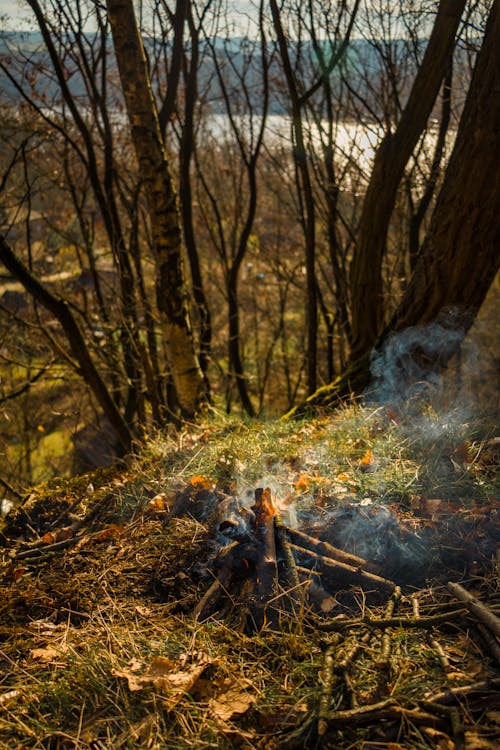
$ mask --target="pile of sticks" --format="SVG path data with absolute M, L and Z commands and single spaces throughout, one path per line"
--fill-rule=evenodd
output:
M 354 585 L 387 594 L 394 590 L 395 583 L 377 574 L 376 567 L 365 560 L 285 525 L 269 489 L 257 488 L 255 492 L 255 499 L 246 530 L 233 541 L 219 550 L 215 563 L 214 581 L 196 607 L 194 614 L 199 621 L 212 616 L 224 617 L 238 604 L 241 629 L 247 631 L 261 630 L 264 626 L 273 629 L 279 628 L 284 615 L 296 614 L 307 604 L 328 615 L 335 605 L 335 597 L 330 592 Z

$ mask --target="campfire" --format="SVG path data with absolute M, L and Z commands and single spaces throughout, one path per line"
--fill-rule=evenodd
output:
M 240 517 L 235 520 L 234 513 L 219 521 L 217 530 L 223 542 L 214 559 L 213 581 L 195 609 L 195 615 L 198 620 L 204 620 L 211 616 L 226 616 L 237 602 L 241 629 L 250 632 L 264 628 L 279 629 L 285 619 L 298 614 L 306 606 L 328 615 L 336 604 L 335 593 L 344 587 L 359 586 L 364 590 L 389 595 L 395 590 L 396 583 L 378 574 L 378 565 L 347 552 L 284 523 L 278 498 L 274 497 L 269 488 L 256 488 L 252 508 L 240 508 Z

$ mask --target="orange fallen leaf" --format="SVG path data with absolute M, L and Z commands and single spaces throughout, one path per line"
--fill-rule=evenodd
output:
M 371 472 L 375 470 L 376 466 L 373 452 L 371 449 L 367 449 L 364 455 L 358 464 L 361 471 L 366 472 Z
M 303 493 L 307 492 L 310 488 L 311 484 L 314 480 L 314 477 L 310 475 L 305 473 L 301 473 L 295 481 L 293 482 L 296 492 Z
M 120 536 L 124 529 L 122 525 L 112 524 L 99 533 L 94 537 L 94 541 L 99 542 L 103 542 L 116 537 Z
M 212 483 L 208 477 L 201 475 L 195 475 L 189 479 L 189 483 L 198 490 L 205 489 L 211 489 Z

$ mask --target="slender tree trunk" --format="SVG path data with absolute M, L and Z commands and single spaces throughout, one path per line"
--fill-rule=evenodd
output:
M 118 440 L 124 452 L 129 451 L 132 443 L 132 434 L 125 420 L 118 409 L 93 361 L 80 328 L 67 303 L 64 299 L 50 292 L 43 286 L 39 282 L 21 262 L 5 239 L 0 236 L 0 259 L 9 271 L 24 287 L 29 294 L 58 320 L 65 334 L 79 368 L 79 372 L 94 394 L 104 413 L 109 420 L 116 433 Z
M 302 218 L 305 246 L 306 290 L 307 308 L 306 312 L 307 324 L 307 358 L 306 362 L 307 378 L 307 389 L 310 394 L 316 389 L 317 379 L 317 344 L 318 310 L 316 270 L 316 222 L 314 197 L 307 159 L 303 130 L 303 119 L 302 105 L 288 49 L 288 45 L 283 27 L 279 8 L 276 0 L 271 0 L 270 3 L 274 27 L 276 33 L 289 94 L 291 99 L 292 115 L 292 123 L 294 138 L 293 156 L 296 167 L 297 193 L 302 206 Z
M 441 117 L 431 169 L 423 194 L 414 213 L 410 218 L 409 235 L 409 251 L 410 267 L 413 272 L 419 254 L 421 241 L 420 236 L 421 227 L 433 197 L 438 179 L 440 175 L 441 167 L 451 116 L 451 99 L 453 70 L 452 55 L 450 55 L 449 65 L 444 79 L 442 97 Z
M 363 205 L 359 231 L 359 239 L 351 266 L 352 314 L 352 329 L 351 362 L 355 362 L 374 346 L 383 328 L 384 312 L 382 262 L 386 247 L 388 229 L 399 186 L 408 162 L 429 118 L 446 71 L 457 29 L 467 0 L 441 0 L 425 54 L 416 76 L 409 98 L 394 133 L 388 133 L 378 148 Z
M 192 188 L 191 179 L 191 168 L 194 145 L 194 114 L 197 97 L 197 82 L 199 55 L 199 32 L 192 19 L 191 7 L 188 12 L 188 22 L 190 30 L 191 50 L 191 56 L 186 74 L 185 89 L 185 115 L 180 146 L 180 184 L 179 189 L 185 242 L 191 274 L 193 297 L 197 308 L 199 320 L 199 354 L 200 366 L 204 375 L 207 394 L 209 394 L 208 368 L 210 360 L 212 332 L 211 315 L 204 287 L 202 274 L 196 242 L 194 228 Z
M 147 61 L 141 37 L 137 25 L 132 0 L 106 0 L 120 77 L 128 113 L 134 147 L 136 152 L 150 214 L 153 242 L 156 260 L 156 288 L 158 308 L 161 314 L 166 346 L 173 379 L 182 413 L 187 417 L 192 417 L 205 397 L 203 377 L 195 351 L 186 295 L 186 288 L 182 258 L 182 240 L 176 194 L 172 183 L 166 153 L 163 145 L 157 113 L 148 72 Z

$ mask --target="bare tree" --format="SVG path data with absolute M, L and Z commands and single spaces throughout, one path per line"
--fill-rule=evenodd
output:
M 148 203 L 156 265 L 156 287 L 157 305 L 161 314 L 165 340 L 172 377 L 183 416 L 192 417 L 205 398 L 203 377 L 195 351 L 188 307 L 182 256 L 182 236 L 176 196 L 162 139 L 156 106 L 151 87 L 146 56 L 137 25 L 132 0 L 108 0 L 107 5 L 113 36 L 116 57 L 129 117 L 132 139 L 136 153 Z

